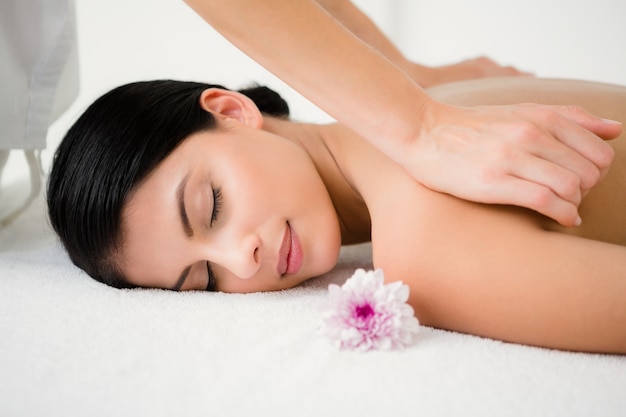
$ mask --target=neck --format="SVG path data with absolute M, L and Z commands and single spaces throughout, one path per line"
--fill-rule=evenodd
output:
M 298 123 L 287 120 L 265 117 L 263 129 L 293 142 L 302 147 L 310 156 L 318 172 L 328 191 L 338 216 L 342 238 L 342 244 L 351 244 L 370 241 L 370 219 L 368 210 L 362 197 L 349 179 L 341 150 L 342 129 L 338 129 L 338 125 L 325 125 Z

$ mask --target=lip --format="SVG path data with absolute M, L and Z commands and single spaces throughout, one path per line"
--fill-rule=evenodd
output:
M 281 246 L 279 250 L 278 257 L 277 271 L 280 276 L 296 274 L 301 269 L 303 262 L 303 253 L 301 245 L 297 235 L 288 222 L 285 224 L 287 225 Z

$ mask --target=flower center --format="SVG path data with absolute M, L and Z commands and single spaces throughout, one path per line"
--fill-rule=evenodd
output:
M 355 311 L 357 318 L 362 319 L 366 319 L 373 315 L 374 314 L 374 310 L 373 309 L 369 304 L 364 304 L 366 305 L 357 306 L 355 310 Z

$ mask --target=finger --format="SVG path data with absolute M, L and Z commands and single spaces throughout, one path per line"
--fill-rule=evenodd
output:
M 603 139 L 612 139 L 618 136 L 622 130 L 622 123 L 618 121 L 605 119 L 590 113 L 581 107 L 573 105 L 553 105 L 544 107 L 554 111 L 567 120 L 580 126 Z
M 531 73 L 525 72 L 522 71 L 514 67 L 510 66 L 505 66 L 507 67 L 499 67 L 496 69 L 494 69 L 494 75 L 497 74 L 503 76 L 511 76 L 528 75 L 532 75 Z
M 540 213 L 556 221 L 560 224 L 567 227 L 579 226 L 581 221 L 576 206 L 569 201 L 562 198 L 549 188 L 511 175 L 507 179 L 498 183 L 493 190 L 495 202 L 499 202 L 503 204 L 510 204 L 528 208 Z
M 504 66 L 499 64 L 493 60 L 487 57 L 483 56 L 474 59 L 474 63 L 482 67 L 484 77 L 497 76 L 531 76 L 535 75 L 529 72 L 522 71 L 517 68 L 513 66 Z
M 577 135 L 583 139 L 590 133 L 579 126 L 574 124 L 569 127 L 567 133 L 568 139 L 560 141 L 559 135 L 564 135 L 563 131 L 552 126 L 550 133 L 559 140 L 541 141 L 537 141 L 534 148 L 531 152 L 536 156 L 554 165 L 554 167 L 544 167 L 541 172 L 544 176 L 553 175 L 554 182 L 539 182 L 550 186 L 553 190 L 563 197 L 567 196 L 574 178 L 568 178 L 567 172 L 576 178 L 577 188 L 585 192 L 595 186 L 601 179 L 608 168 L 599 166 L 593 161 L 589 159 L 578 150 L 568 145 L 567 141 L 575 141 L 574 135 Z M 596 137 L 591 140 L 601 141 Z M 556 170 L 556 165 L 562 169 Z M 606 144 L 603 141 L 598 143 Z M 554 172 L 549 173 L 550 169 Z M 561 183 L 560 187 L 557 182 Z
M 582 200 L 583 193 L 586 189 L 581 186 L 581 181 L 580 176 L 576 171 L 547 159 L 542 156 L 525 156 L 524 160 L 518 160 L 509 167 L 509 174 L 519 179 L 533 183 L 548 189 L 558 197 L 578 207 Z M 598 172 L 593 165 L 574 152 L 570 151 L 574 160 L 579 158 L 581 165 L 589 165 L 589 168 Z M 570 161 L 567 161 L 563 164 L 568 165 Z
M 597 116 L 593 115 L 582 108 L 577 106 L 554 106 L 557 112 L 561 114 L 564 117 L 574 122 L 600 137 L 604 139 L 613 139 L 617 137 L 621 134 L 623 127 L 622 123 L 618 121 L 604 119 Z
M 553 122 L 548 124 L 550 133 L 560 142 L 565 145 L 571 150 L 583 157 L 583 158 L 591 164 L 584 163 L 580 158 L 576 158 L 574 153 L 568 151 L 564 151 L 560 154 L 552 152 L 547 148 L 539 152 L 550 158 L 564 167 L 569 169 L 578 174 L 581 180 L 581 187 L 585 190 L 592 188 L 606 173 L 614 157 L 614 152 L 611 146 L 593 133 L 583 126 L 573 122 L 566 118 L 558 118 Z

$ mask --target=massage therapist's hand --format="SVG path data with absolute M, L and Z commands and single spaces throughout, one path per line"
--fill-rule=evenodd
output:
M 429 67 L 407 61 L 407 71 L 410 76 L 423 87 L 428 87 L 440 84 L 465 80 L 490 77 L 513 76 L 531 76 L 531 73 L 525 72 L 511 66 L 504 66 L 500 65 L 488 57 L 479 57 L 448 65 L 436 67 Z
M 565 226 L 574 226 L 581 222 L 577 209 L 582 198 L 606 173 L 613 158 L 613 149 L 601 139 L 617 138 L 621 131 L 621 124 L 600 119 L 577 107 L 565 106 L 544 106 L 531 104 L 461 108 L 430 101 L 425 110 L 422 124 L 416 140 L 394 158 L 405 166 L 417 180 L 430 188 L 465 199 L 485 203 L 511 204 L 529 208 L 552 218 Z

